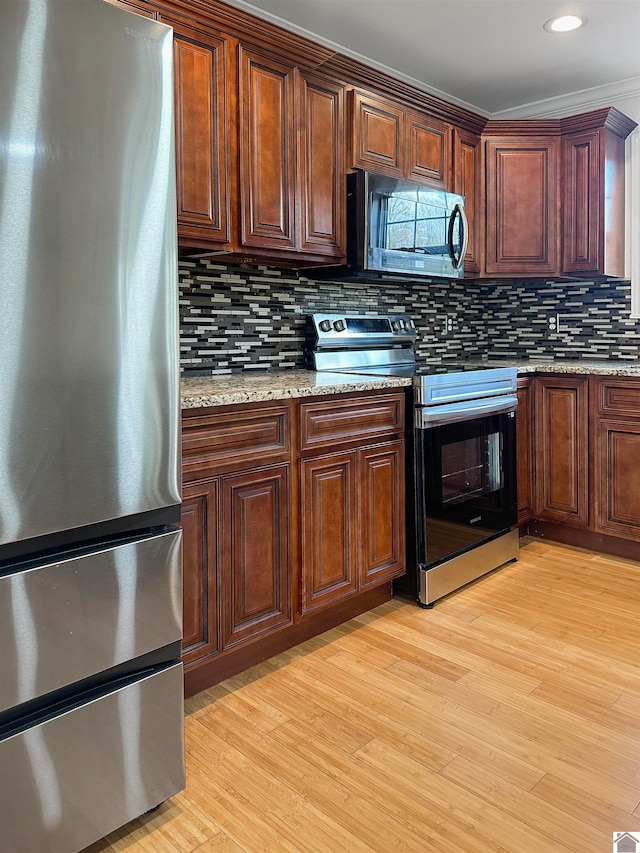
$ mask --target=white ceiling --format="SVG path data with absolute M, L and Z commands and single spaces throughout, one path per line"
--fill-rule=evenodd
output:
M 517 111 L 535 116 L 537 102 L 565 96 L 568 103 L 578 94 L 602 86 L 593 93 L 593 101 L 612 93 L 640 99 L 640 0 L 251 0 L 226 0 L 232 4 L 370 63 L 423 89 L 490 117 Z M 541 26 L 551 17 L 569 13 L 587 16 L 588 25 L 573 33 L 557 34 L 546 32 Z

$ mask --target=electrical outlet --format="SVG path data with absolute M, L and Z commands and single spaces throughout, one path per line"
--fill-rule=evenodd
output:
M 559 318 L 557 314 L 549 316 L 547 323 L 549 331 L 553 333 L 558 331 L 559 325 Z
M 454 329 L 454 316 L 456 315 L 450 314 L 445 315 L 444 334 L 446 335 L 452 333 Z

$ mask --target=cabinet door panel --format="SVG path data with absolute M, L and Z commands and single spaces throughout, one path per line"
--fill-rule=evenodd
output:
M 537 380 L 537 433 L 538 455 L 537 470 L 539 479 L 537 515 L 541 518 L 583 526 L 588 523 L 588 377 Z
M 302 612 L 308 613 L 333 603 L 354 592 L 357 588 L 356 565 L 356 548 L 357 528 L 355 502 L 355 453 L 345 453 L 302 461 L 301 494 L 302 547 Z
M 534 514 L 535 498 L 534 486 L 535 482 L 534 465 L 535 458 L 534 454 L 533 387 L 531 379 L 518 388 L 517 431 L 517 466 L 518 488 L 518 523 L 520 524 L 532 518 Z
M 600 241 L 599 237 L 600 201 L 599 176 L 600 172 L 599 133 L 572 135 L 563 140 L 564 197 L 564 234 L 563 267 L 565 272 L 575 272 L 598 271 L 600 264 L 599 251 Z
M 174 26 L 175 107 L 176 125 L 177 196 L 179 236 L 198 237 L 223 243 L 229 241 L 225 129 L 226 97 L 225 61 L 226 41 L 208 35 L 192 33 L 189 29 L 163 17 L 163 21 Z
M 221 478 L 221 528 L 220 569 L 222 594 L 223 647 L 227 648 L 241 642 L 264 634 L 291 622 L 291 569 L 289 561 L 288 534 L 289 471 L 287 465 Z
M 186 665 L 219 652 L 218 622 L 217 618 L 216 527 L 218 515 L 217 480 L 187 484 L 183 490 L 183 500 L 181 514 L 181 525 L 183 529 L 183 626 L 182 659 Z
M 520 141 L 486 141 L 487 234 L 486 249 L 486 272 L 501 274 L 555 274 L 558 270 L 558 246 L 559 164 L 557 140 L 531 138 Z
M 631 422 L 600 420 L 597 425 L 598 492 L 598 510 L 596 522 L 596 531 L 603 533 L 630 538 L 640 542 L 640 421 Z
M 351 108 L 350 113 L 352 141 L 351 148 L 351 166 L 371 170 L 398 177 L 403 177 L 404 111 L 388 101 L 370 96 L 363 92 L 351 91 L 349 95 Z
M 449 187 L 450 182 L 451 150 L 451 127 L 445 123 L 417 114 L 407 114 L 406 119 L 406 169 L 407 179 L 431 184 L 445 188 Z
M 401 575 L 405 570 L 404 559 L 404 446 L 401 441 L 390 445 L 361 451 L 359 455 L 361 496 L 360 519 L 360 528 L 362 532 L 362 560 L 360 576 L 360 589 L 366 588 Z
M 240 48 L 240 111 L 240 170 L 241 244 L 247 246 L 288 249 L 293 248 L 295 243 L 294 223 L 295 219 L 295 167 L 294 86 L 293 68 Z
M 479 273 L 481 264 L 480 256 L 479 219 L 481 186 L 480 181 L 480 140 L 478 136 L 456 130 L 454 140 L 454 192 L 465 197 L 465 206 L 469 227 L 469 239 L 464 261 L 465 274 L 470 273 Z
M 299 91 L 301 138 L 299 171 L 300 183 L 300 247 L 302 251 L 319 253 L 334 256 L 344 256 L 344 216 L 345 194 L 344 180 L 345 168 L 344 147 L 344 89 L 341 85 L 301 72 Z

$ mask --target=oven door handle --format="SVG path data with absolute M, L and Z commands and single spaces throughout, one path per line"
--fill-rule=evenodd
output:
M 433 427 L 460 421 L 466 421 L 490 415 L 515 412 L 517 405 L 517 394 L 497 396 L 483 401 L 474 400 L 424 407 L 415 407 L 415 428 L 420 429 L 428 429 Z

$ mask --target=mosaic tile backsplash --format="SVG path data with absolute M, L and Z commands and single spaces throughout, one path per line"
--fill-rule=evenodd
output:
M 228 266 L 213 259 L 180 262 L 180 311 L 181 365 L 184 372 L 233 372 L 245 369 L 293 368 L 304 367 L 308 315 L 318 311 L 410 314 L 418 329 L 417 350 L 419 357 L 432 360 L 466 358 L 569 358 L 638 360 L 640 347 L 640 321 L 630 318 L 630 284 L 624 281 L 585 283 L 483 282 L 367 283 L 312 281 L 294 272 L 262 267 Z

